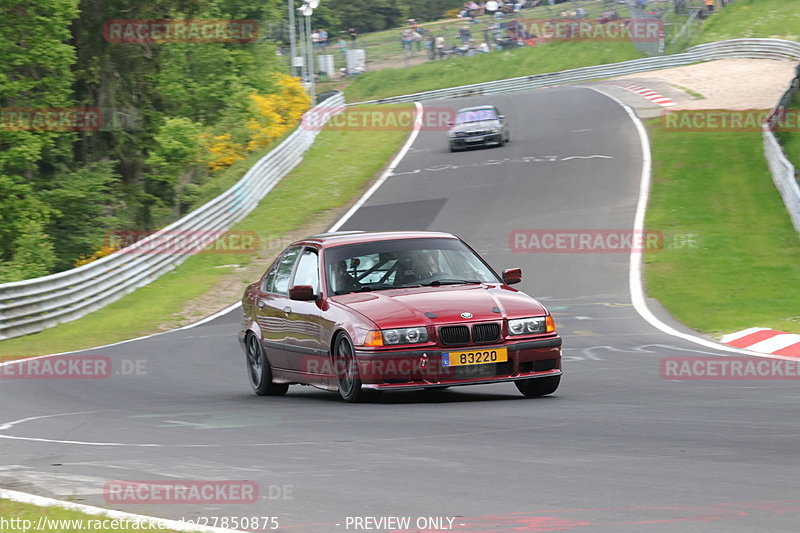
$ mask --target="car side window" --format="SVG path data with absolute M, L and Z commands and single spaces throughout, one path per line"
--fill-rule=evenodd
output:
M 319 294 L 319 272 L 318 257 L 315 250 L 307 248 L 303 252 L 298 262 L 293 284 L 296 285 L 309 285 L 313 288 L 314 294 Z
M 295 262 L 300 251 L 300 247 L 294 247 L 287 250 L 281 258 L 275 269 L 274 281 L 272 279 L 272 289 L 268 291 L 280 294 L 288 294 L 289 282 Z
M 276 262 L 268 272 L 265 277 L 263 288 L 264 291 L 269 293 L 274 292 L 274 282 L 278 266 L 279 266 L 279 262 Z

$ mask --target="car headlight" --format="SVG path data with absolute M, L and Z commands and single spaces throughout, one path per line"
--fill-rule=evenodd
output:
M 509 335 L 515 336 L 522 335 L 527 335 L 551 332 L 555 331 L 555 325 L 552 316 L 547 316 L 508 320 Z
M 388 345 L 407 344 L 414 344 L 423 343 L 428 341 L 428 335 L 426 327 L 413 327 L 411 328 L 402 328 L 382 330 L 381 331 L 384 342 Z

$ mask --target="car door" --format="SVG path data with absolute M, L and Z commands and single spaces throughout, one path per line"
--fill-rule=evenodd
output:
M 297 262 L 291 285 L 307 285 L 312 287 L 314 293 L 319 298 L 315 301 L 307 301 L 289 300 L 285 315 L 289 332 L 286 341 L 288 368 L 293 371 L 314 373 L 313 368 L 320 368 L 326 359 L 327 351 L 322 338 L 320 299 L 320 268 L 319 255 L 316 249 L 310 246 L 303 249 Z
M 284 369 L 288 368 L 286 346 L 289 332 L 286 309 L 289 308 L 288 288 L 295 264 L 302 248 L 296 245 L 287 249 L 266 276 L 256 304 L 257 320 L 262 333 L 262 343 L 271 366 L 275 368 Z

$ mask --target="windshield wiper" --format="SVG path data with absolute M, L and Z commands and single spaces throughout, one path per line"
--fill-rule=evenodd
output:
M 426 286 L 439 286 L 444 285 L 467 284 L 481 284 L 484 282 L 477 280 L 472 280 L 450 279 L 444 279 L 442 280 L 437 280 L 427 283 L 421 285 Z
M 386 286 L 363 286 L 355 289 L 349 290 L 342 290 L 333 292 L 336 295 L 341 295 L 345 294 L 354 293 L 376 291 L 395 289 L 418 287 L 423 286 L 419 284 L 410 284 L 412 285 Z

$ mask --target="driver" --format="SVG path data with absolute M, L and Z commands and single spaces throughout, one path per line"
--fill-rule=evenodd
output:
M 435 255 L 436 251 L 428 251 L 422 250 L 408 253 L 399 259 L 398 284 L 404 285 L 427 279 L 435 276 L 441 273 L 441 269 Z
M 442 273 L 437 259 L 435 256 L 435 252 L 421 251 L 416 258 L 416 271 L 419 279 L 424 279 L 436 276 L 437 275 Z
M 354 291 L 359 289 L 360 285 L 358 281 L 349 273 L 347 271 L 347 261 L 343 260 L 333 264 L 332 266 L 333 280 L 333 289 L 335 294 L 343 294 Z

